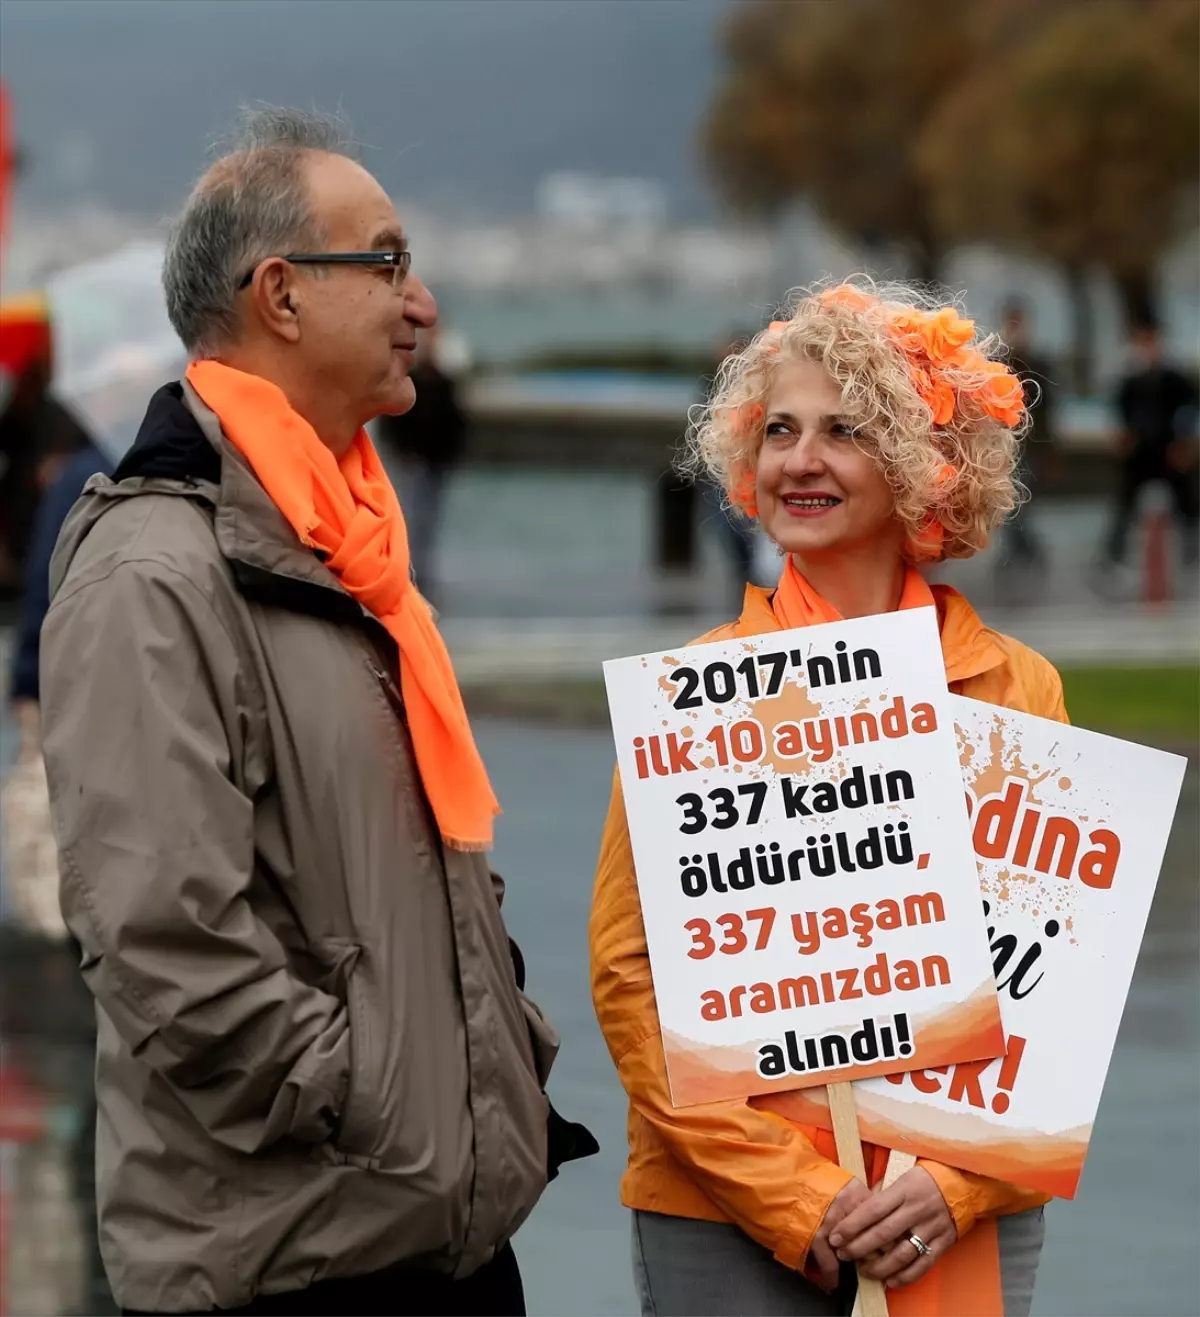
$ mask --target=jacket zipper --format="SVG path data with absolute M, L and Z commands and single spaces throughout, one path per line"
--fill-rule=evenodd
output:
M 406 711 L 403 699 L 389 674 L 372 659 L 368 657 L 367 662 L 372 673 L 381 687 L 389 704 L 406 728 L 408 727 Z
M 403 761 L 410 780 L 420 793 L 420 773 L 411 739 L 404 701 L 394 681 L 373 657 L 367 657 L 367 665 L 380 686 L 390 707 L 404 729 L 404 734 L 395 736 L 396 749 Z M 424 800 L 411 800 L 414 843 L 421 854 L 436 853 L 436 845 L 422 840 L 422 824 L 432 839 L 438 837 L 437 828 L 430 808 Z

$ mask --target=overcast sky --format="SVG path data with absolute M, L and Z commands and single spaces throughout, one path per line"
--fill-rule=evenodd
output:
M 92 196 L 121 211 L 158 216 L 174 209 L 217 138 L 226 132 L 240 102 L 264 102 L 343 110 L 368 148 L 367 163 L 395 195 L 483 218 L 527 212 L 539 177 L 561 169 L 659 178 L 666 184 L 676 218 L 703 215 L 711 206 L 696 151 L 697 129 L 718 74 L 718 37 L 729 0 L 3 0 L 0 5 L 0 69 L 13 101 L 17 138 L 29 155 L 29 169 L 19 184 L 21 204 L 41 209 Z

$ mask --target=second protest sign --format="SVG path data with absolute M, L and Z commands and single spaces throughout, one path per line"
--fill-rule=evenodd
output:
M 934 609 L 919 609 L 799 630 L 737 639 L 605 663 L 605 676 L 673 1101 L 681 1106 L 999 1056 L 1005 1049 L 976 876 Z
M 994 1061 L 917 1070 L 857 1086 L 854 1095 L 862 1133 L 873 1142 L 1058 1196 L 1075 1197 L 1182 784 L 1187 760 L 1162 751 L 960 697 L 951 697 L 978 865 L 982 910 L 986 917 L 1007 1040 L 1007 1055 Z M 771 1109 L 795 1120 L 829 1128 L 832 1120 L 818 1090 L 773 1099 Z

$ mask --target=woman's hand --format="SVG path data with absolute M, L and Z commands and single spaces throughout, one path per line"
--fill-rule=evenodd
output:
M 847 1215 L 843 1214 L 828 1238 L 841 1260 L 858 1262 L 862 1274 L 894 1286 L 910 1285 L 924 1275 L 957 1240 L 957 1229 L 934 1179 L 919 1165 L 898 1178 L 890 1188 L 873 1193 Z M 930 1251 L 923 1255 L 908 1239 L 915 1234 Z
M 870 1190 L 859 1180 L 853 1179 L 839 1192 L 830 1205 L 810 1245 L 809 1256 L 819 1269 L 822 1286 L 831 1293 L 836 1286 L 839 1278 L 839 1261 L 830 1242 L 830 1233 L 856 1208 L 871 1198 Z

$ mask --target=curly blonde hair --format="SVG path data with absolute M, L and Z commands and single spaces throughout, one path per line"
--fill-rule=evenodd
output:
M 706 403 L 692 407 L 683 467 L 695 475 L 706 473 L 723 488 L 731 505 L 753 514 L 753 475 L 764 432 L 765 401 L 774 371 L 798 356 L 820 363 L 841 389 L 843 412 L 855 427 L 857 444 L 879 464 L 894 494 L 896 515 L 909 533 L 910 556 L 932 560 L 969 557 L 986 546 L 993 532 L 1024 495 L 1015 475 L 1021 441 L 1030 423 L 1021 387 L 1003 364 L 1006 350 L 996 335 L 977 337 L 973 323 L 959 318 L 956 309 L 906 283 L 879 285 L 862 275 L 836 285 L 828 281 L 789 294 L 787 319 L 774 322 L 721 364 Z M 941 525 L 940 545 L 926 553 L 917 548 L 932 515 Z

